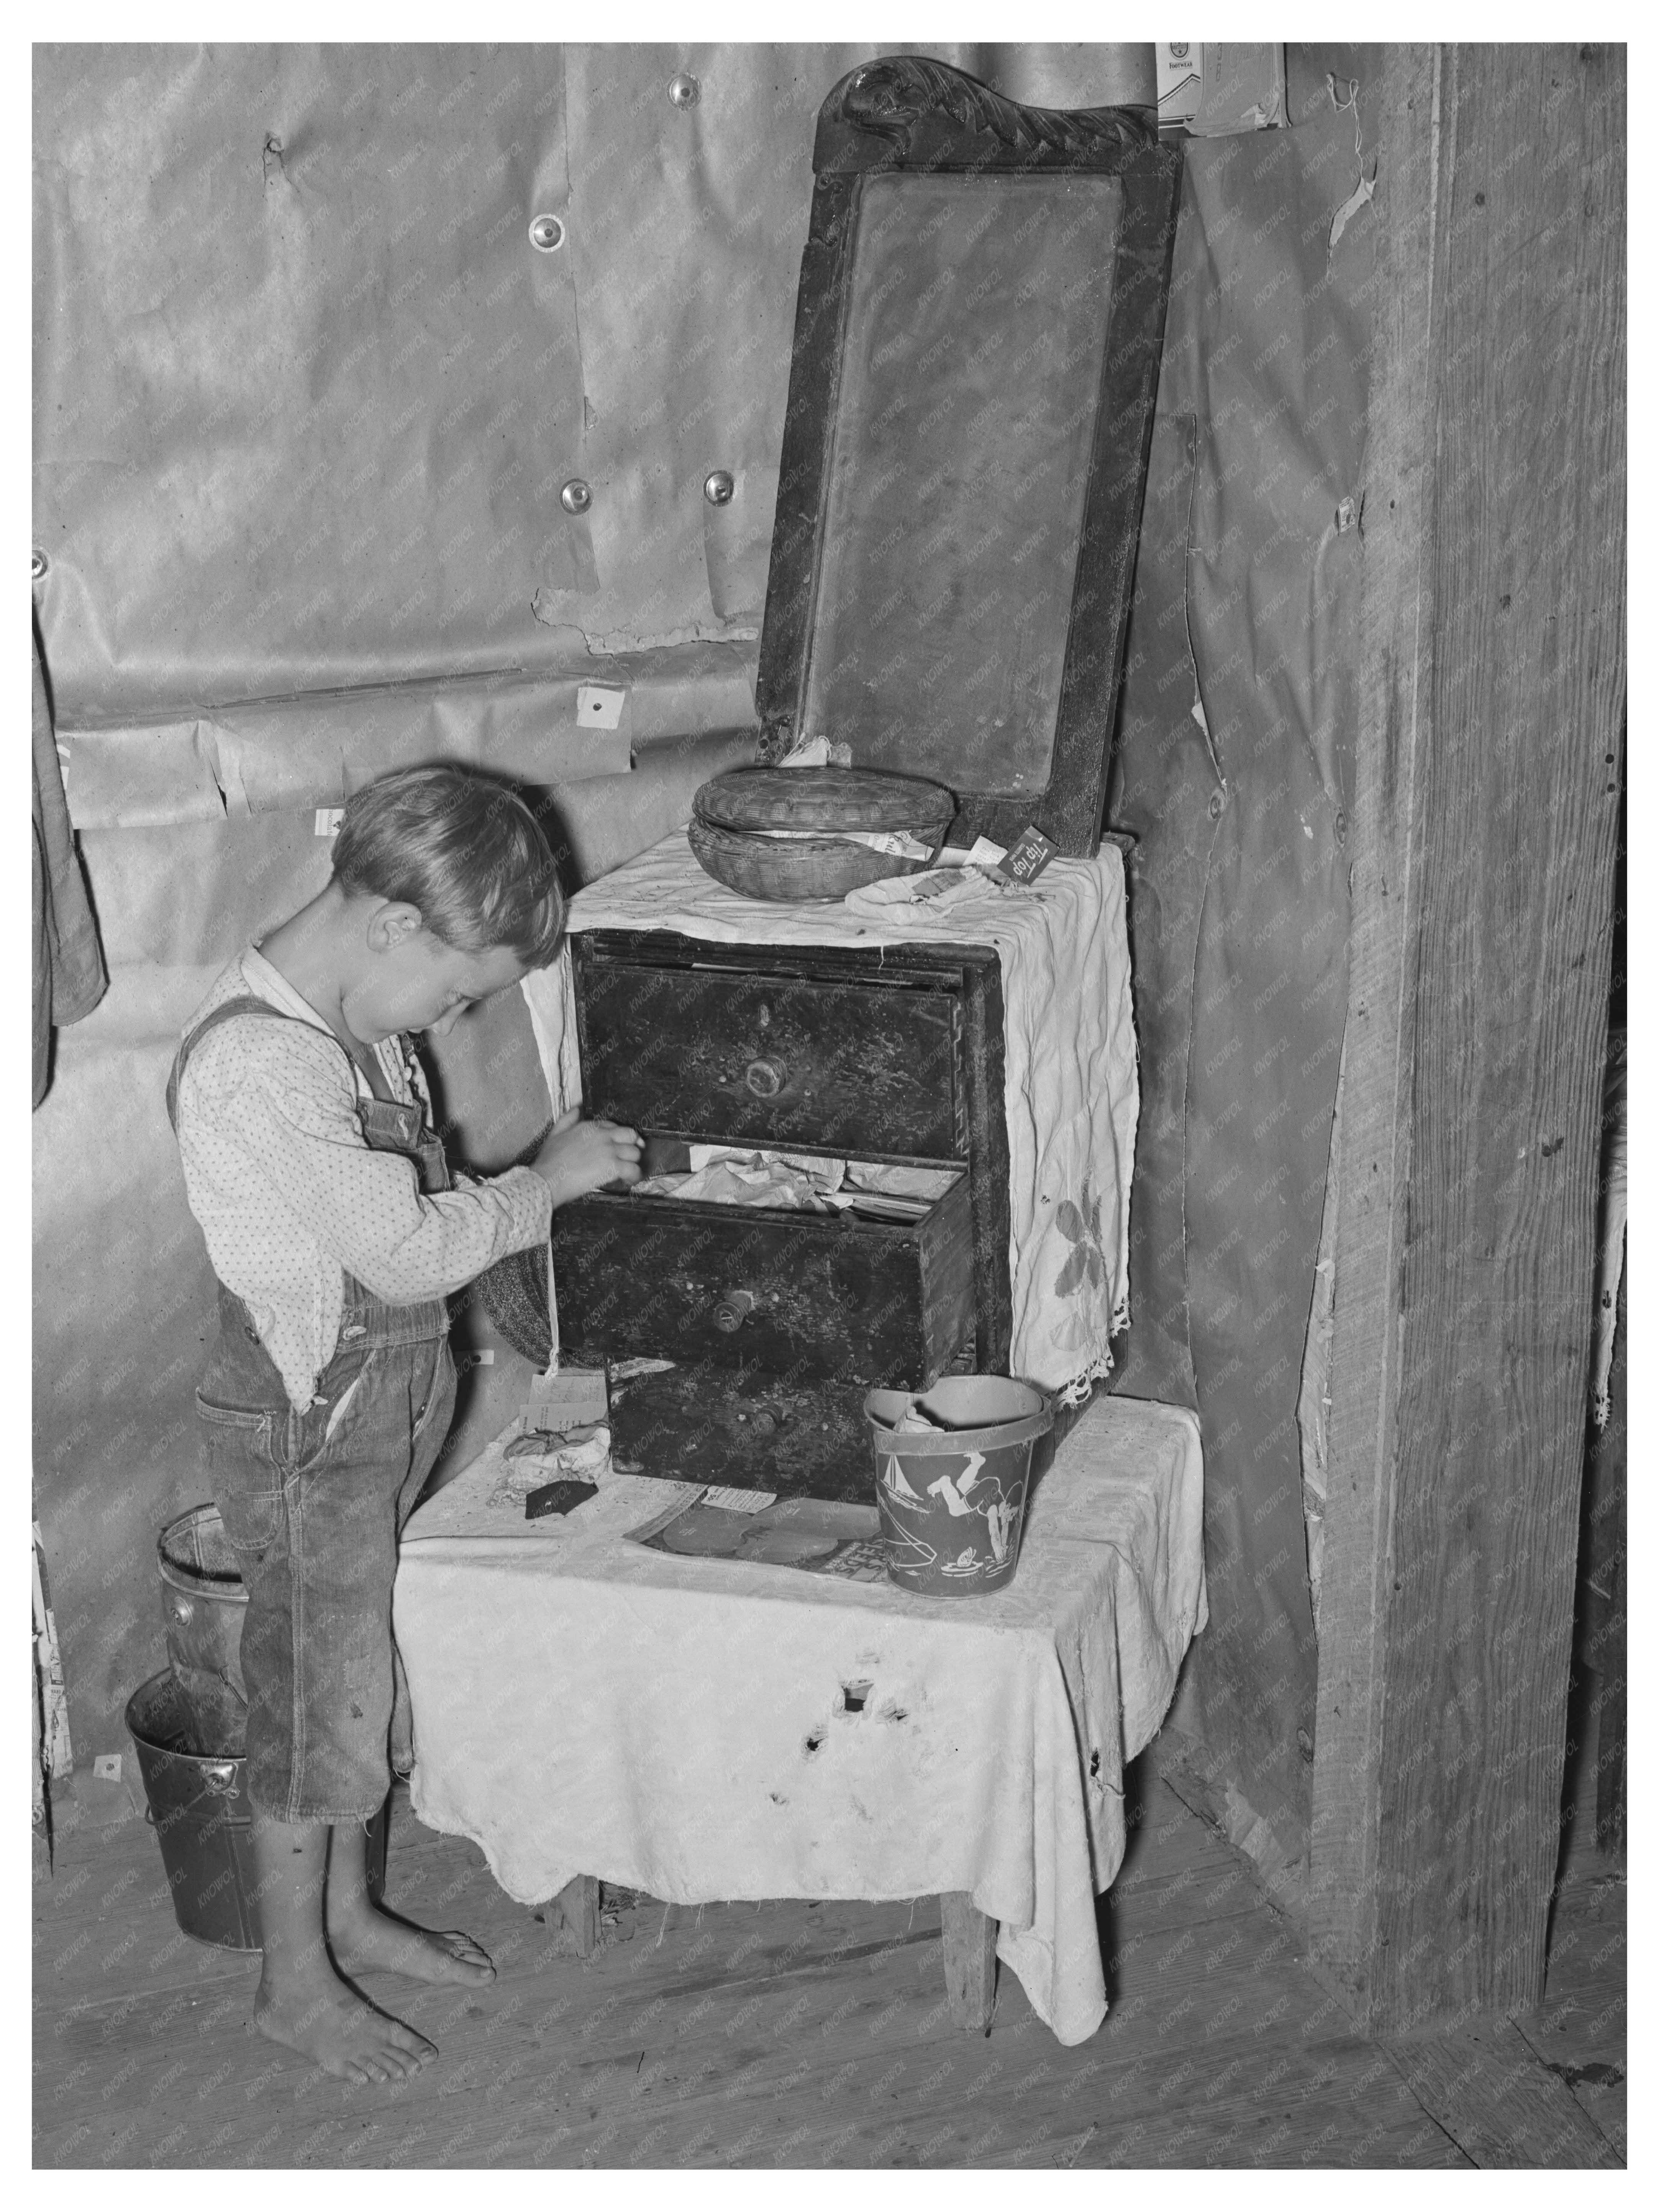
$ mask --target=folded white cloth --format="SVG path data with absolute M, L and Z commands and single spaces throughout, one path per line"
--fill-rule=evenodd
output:
M 1093 860 L 1054 860 L 1034 886 L 1018 886 L 969 869 L 948 883 L 937 872 L 869 886 L 839 905 L 786 907 L 744 899 L 704 874 L 680 830 L 575 896 L 570 930 L 660 928 L 715 942 L 842 946 L 913 941 L 994 946 L 1001 960 L 1005 1025 L 1005 1107 L 1010 1152 L 1012 1374 L 1053 1390 L 1077 1395 L 1111 1368 L 1109 1339 L 1127 1324 L 1127 1231 L 1139 1095 L 1121 854 L 1109 844 Z M 580 1100 L 580 1073 L 568 957 L 526 978 L 524 988 L 556 1111 Z

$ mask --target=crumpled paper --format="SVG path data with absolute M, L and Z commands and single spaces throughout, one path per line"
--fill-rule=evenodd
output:
M 829 1194 L 840 1189 L 847 1164 L 839 1160 L 812 1161 L 761 1152 L 743 1153 L 691 1146 L 692 1172 L 654 1176 L 634 1186 L 635 1195 L 664 1195 L 679 1200 L 821 1212 L 829 1210 Z M 715 1156 L 700 1158 L 700 1152 Z
M 572 1478 L 600 1483 L 610 1471 L 611 1431 L 608 1425 L 599 1425 L 586 1441 L 562 1449 L 551 1449 L 544 1455 L 530 1454 L 502 1462 L 501 1474 L 487 1501 L 491 1507 L 522 1507 L 530 1492 L 557 1479 Z

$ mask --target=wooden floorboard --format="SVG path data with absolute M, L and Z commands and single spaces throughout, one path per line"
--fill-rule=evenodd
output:
M 496 1958 L 499 1979 L 483 1992 L 424 1990 L 386 1978 L 369 1990 L 437 2042 L 441 2057 L 410 2087 L 351 2091 L 264 2042 L 246 2027 L 257 1962 L 197 1945 L 177 1933 L 153 1835 L 137 1818 L 69 1824 L 53 1881 L 35 1885 L 34 2095 L 36 2164 L 53 2167 L 501 2168 L 1019 2168 L 1467 2166 L 1494 2144 L 1446 2112 L 1352 2024 L 1306 1966 L 1301 1930 L 1265 1897 L 1248 1863 L 1143 1768 L 1132 1791 L 1129 1849 L 1102 1922 L 1112 2009 L 1089 2043 L 1060 2047 L 1004 1967 L 988 2038 L 955 2027 L 945 1999 L 938 1900 L 675 1905 L 605 1893 L 598 1951 L 577 1959 L 561 1932 L 501 1893 L 475 1846 L 422 1829 L 400 1802 L 394 1816 L 388 1898 L 413 1917 L 471 1929 Z M 1547 2091 L 1623 2153 L 1624 1888 L 1592 1869 L 1563 1881 L 1547 2006 L 1510 2032 L 1533 2052 Z
M 1566 2083 L 1546 2064 L 1512 2021 L 1498 2020 L 1462 2034 L 1389 2043 L 1389 2053 L 1418 2101 L 1473 2163 L 1483 2168 L 1614 2168 L 1623 2162 L 1617 2150 L 1577 2102 Z

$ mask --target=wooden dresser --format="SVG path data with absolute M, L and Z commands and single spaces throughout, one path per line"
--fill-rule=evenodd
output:
M 573 977 L 585 1110 L 659 1137 L 945 1169 L 959 1176 L 923 1218 L 911 1223 L 598 1194 L 560 1211 L 552 1237 L 562 1346 L 577 1361 L 612 1362 L 613 1455 L 647 1472 L 829 1497 L 868 1498 L 867 1448 L 859 1409 L 868 1387 L 922 1388 L 951 1367 L 993 1372 L 1006 1369 L 1009 1349 L 1008 1205 L 1000 969 L 989 948 L 725 946 L 662 932 L 597 931 L 572 939 Z M 636 1359 L 673 1361 L 665 1371 L 615 1375 Z

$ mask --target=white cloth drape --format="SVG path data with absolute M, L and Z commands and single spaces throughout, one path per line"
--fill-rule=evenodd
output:
M 959 1890 L 1002 1924 L 997 1949 L 1062 2044 L 1085 2040 L 1106 2011 L 1094 1899 L 1112 1882 L 1125 1849 L 1122 1770 L 1161 1723 L 1188 1639 L 1204 1623 L 1201 1452 L 1196 1418 L 1181 1408 L 1104 1396 L 1084 1413 L 1035 1490 L 1015 1577 L 1000 1593 L 944 1600 L 773 1566 L 673 1556 L 626 1540 L 686 1486 L 614 1474 L 570 1518 L 528 1521 L 503 1484 L 505 1437 L 412 1518 L 402 1542 L 394 1622 L 414 1703 L 414 1810 L 428 1826 L 476 1839 L 510 1895 L 536 1903 L 588 1873 L 677 1902 L 787 1897 L 894 1899 Z M 844 1710 L 843 1684 L 867 1684 L 860 1711 Z

